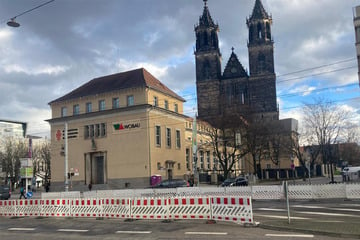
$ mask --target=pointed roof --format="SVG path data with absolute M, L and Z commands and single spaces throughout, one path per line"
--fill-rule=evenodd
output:
M 143 68 L 132 70 L 129 71 L 106 76 L 96 78 L 88 82 L 67 94 L 57 99 L 50 102 L 49 104 L 62 101 L 88 96 L 109 92 L 125 89 L 144 87 L 151 88 L 168 95 L 178 99 L 179 100 L 184 102 L 185 100 L 167 87 L 156 78 Z
M 230 57 L 224 70 L 223 77 L 225 78 L 244 77 L 248 77 L 248 75 L 244 68 L 238 59 L 237 55 L 233 51 Z M 234 48 L 231 49 L 234 50 Z
M 210 14 L 209 10 L 207 6 L 207 0 L 204 0 L 204 8 L 202 16 L 200 16 L 199 21 L 199 26 L 208 27 L 217 27 L 216 23 L 215 25 Z
M 261 0 L 256 0 L 254 8 L 251 16 L 250 19 L 251 20 L 267 19 L 270 17 L 264 8 L 262 3 Z

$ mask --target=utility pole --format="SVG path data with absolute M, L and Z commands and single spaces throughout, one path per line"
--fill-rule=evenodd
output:
M 64 148 L 65 156 L 65 165 L 64 169 L 65 179 L 65 192 L 68 192 L 69 188 L 68 177 L 68 124 L 69 123 L 65 122 L 65 129 L 64 133 L 65 149 Z

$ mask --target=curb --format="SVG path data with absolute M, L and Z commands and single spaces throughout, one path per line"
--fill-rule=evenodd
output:
M 355 234 L 347 233 L 349 234 L 342 233 L 330 232 L 313 230 L 309 229 L 304 229 L 293 227 L 273 226 L 275 225 L 261 224 L 261 222 L 258 226 L 263 229 L 279 231 L 283 231 L 298 232 L 308 234 L 321 235 L 333 237 L 342 238 L 355 238 L 360 239 L 360 234 Z

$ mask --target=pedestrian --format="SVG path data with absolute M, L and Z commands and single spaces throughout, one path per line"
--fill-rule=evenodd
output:
M 49 192 L 49 183 L 47 183 L 46 182 L 45 187 L 46 192 Z
M 92 183 L 90 182 L 88 186 L 89 191 L 93 190 L 92 189 Z
M 26 198 L 26 197 L 24 193 L 24 188 L 21 184 L 20 191 L 20 198 L 18 199 L 22 199 L 23 196 L 25 200 Z

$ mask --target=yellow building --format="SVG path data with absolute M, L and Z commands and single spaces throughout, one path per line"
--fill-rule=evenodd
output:
M 71 185 L 106 184 L 108 188 L 138 187 L 149 186 L 151 176 L 160 175 L 162 179 L 173 178 L 183 178 L 190 173 L 191 167 L 190 151 L 191 143 L 184 137 L 189 118 L 183 114 L 183 104 L 185 100 L 168 88 L 143 68 L 130 71 L 94 79 L 65 95 L 49 103 L 52 111 L 52 118 L 48 120 L 51 126 L 51 153 L 52 160 L 51 164 L 52 188 L 59 188 L 64 186 L 65 176 L 65 162 L 64 158 L 65 138 L 64 130 L 66 124 L 68 131 L 68 168 L 71 176 Z

